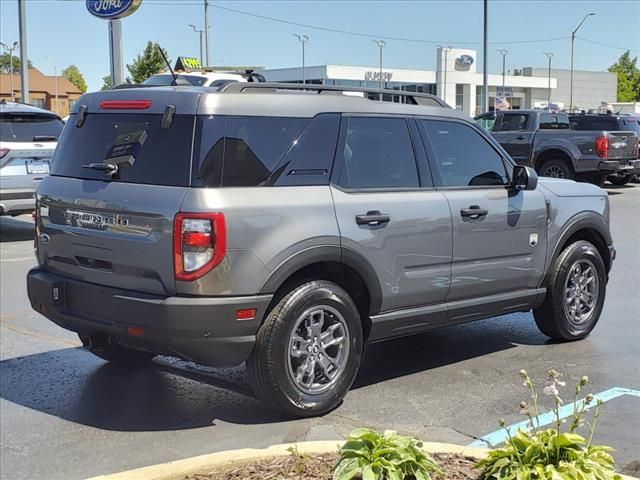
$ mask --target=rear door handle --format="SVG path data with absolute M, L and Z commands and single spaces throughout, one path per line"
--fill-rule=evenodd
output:
M 358 225 L 362 225 L 379 226 L 387 223 L 390 221 L 390 217 L 388 214 L 384 214 L 379 211 L 375 210 L 373 211 L 369 211 L 365 214 L 356 215 L 355 219 Z
M 460 210 L 461 216 L 466 218 L 477 219 L 484 216 L 488 215 L 488 210 L 482 209 L 477 205 L 473 205 L 468 208 L 462 209 Z
M 515 138 L 518 140 L 524 140 L 526 137 L 522 135 L 519 135 Z

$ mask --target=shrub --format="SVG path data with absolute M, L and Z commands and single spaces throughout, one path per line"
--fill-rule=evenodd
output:
M 521 412 L 529 418 L 527 431 L 518 430 L 514 435 L 506 428 L 508 438 L 504 447 L 492 449 L 486 458 L 480 461 L 477 466 L 482 469 L 482 476 L 486 480 L 620 480 L 620 476 L 615 473 L 615 463 L 611 454 L 612 448 L 605 446 L 594 446 L 592 442 L 600 412 L 601 400 L 596 401 L 595 412 L 590 423 L 585 421 L 585 415 L 593 401 L 593 395 L 589 394 L 584 400 L 578 401 L 578 397 L 583 387 L 589 383 L 588 377 L 582 377 L 575 387 L 573 415 L 566 432 L 562 432 L 563 420 L 560 415 L 560 407 L 562 400 L 559 395 L 559 388 L 565 386 L 560 373 L 552 369 L 548 371 L 548 378 L 543 392 L 553 399 L 553 410 L 555 417 L 555 428 L 542 429 L 539 423 L 538 404 L 538 396 L 535 384 L 524 369 L 520 373 L 531 394 L 531 406 L 526 402 L 520 402 Z M 586 423 L 590 433 L 588 440 L 576 433 L 577 429 Z M 500 419 L 500 425 L 504 427 L 505 421 Z
M 362 480 L 403 480 L 407 479 L 424 480 L 431 480 L 432 474 L 441 475 L 442 471 L 428 454 L 422 450 L 422 442 L 413 438 L 401 436 L 392 431 L 387 431 L 382 435 L 370 429 L 355 429 L 349 436 L 346 442 L 340 450 L 340 457 L 334 469 L 333 480 L 349 480 L 353 478 L 362 478 Z

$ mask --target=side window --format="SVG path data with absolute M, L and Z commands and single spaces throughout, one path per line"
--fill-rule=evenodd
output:
M 499 124 L 498 128 L 494 129 L 494 131 L 522 131 L 527 129 L 528 123 L 529 115 L 525 114 L 516 114 L 504 113 Z
M 570 129 L 571 126 L 568 119 L 565 115 L 554 114 L 550 113 L 540 113 L 540 124 L 539 128 L 548 130 L 553 129 Z
M 343 162 L 337 184 L 346 188 L 404 188 L 419 187 L 418 172 L 411 140 L 406 120 L 402 118 L 388 118 L 354 117 L 349 119 L 344 146 L 339 153 L 338 158 Z
M 477 123 L 486 131 L 490 132 L 493 128 L 496 121 L 496 117 L 494 113 L 490 115 L 485 115 L 476 119 Z
M 486 139 L 471 127 L 460 123 L 434 120 L 421 120 L 420 123 L 435 156 L 432 163 L 435 170 L 435 174 L 440 177 L 440 186 L 447 187 L 507 185 L 508 181 L 504 164 L 502 158 Z

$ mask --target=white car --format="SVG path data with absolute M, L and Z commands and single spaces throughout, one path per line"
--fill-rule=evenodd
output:
M 60 117 L 52 112 L 28 105 L 11 102 L 0 101 L 0 215 L 10 215 L 14 216 L 35 211 L 35 192 L 42 178 L 49 173 L 51 159 L 64 125 Z

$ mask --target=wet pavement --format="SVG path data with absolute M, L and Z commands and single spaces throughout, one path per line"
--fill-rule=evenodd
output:
M 252 396 L 243 368 L 211 369 L 164 357 L 143 368 L 127 369 L 110 365 L 82 350 L 77 336 L 54 325 L 30 309 L 25 286 L 25 274 L 33 264 L 33 226 L 28 216 L 0 219 L 0 479 L 77 479 L 231 448 L 261 447 L 284 442 L 341 438 L 354 427 L 367 426 L 379 429 L 393 429 L 429 440 L 466 444 L 496 429 L 496 419 L 503 417 L 509 424 L 521 420 L 517 404 L 527 396 L 517 373 L 523 367 L 539 379 L 551 366 L 565 373 L 569 383 L 586 373 L 592 380 L 594 394 L 616 386 L 640 390 L 640 308 L 637 303 L 640 283 L 640 185 L 609 189 L 612 205 L 612 230 L 618 251 L 600 323 L 588 340 L 567 344 L 553 344 L 537 330 L 531 314 L 515 314 L 370 346 L 354 387 L 340 408 L 321 418 L 292 421 L 272 411 Z M 640 397 L 625 396 L 604 403 L 598 442 L 613 445 L 621 469 L 640 460 Z

